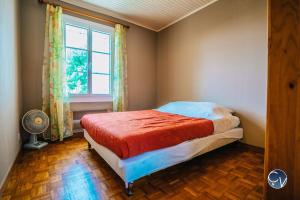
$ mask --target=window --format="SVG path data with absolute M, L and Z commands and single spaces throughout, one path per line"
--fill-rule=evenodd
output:
M 92 22 L 66 15 L 64 15 L 65 52 L 66 58 L 65 66 L 66 68 L 66 89 L 73 100 L 87 100 L 91 99 L 96 100 L 111 100 L 111 90 L 112 92 L 111 83 L 111 77 L 113 57 L 113 40 L 114 28 Z

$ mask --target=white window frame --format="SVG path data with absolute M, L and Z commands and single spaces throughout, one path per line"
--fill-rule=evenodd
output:
M 112 27 L 97 23 L 87 20 L 69 15 L 63 13 L 63 20 L 64 38 L 66 38 L 66 31 L 65 28 L 67 24 L 74 26 L 77 26 L 82 28 L 86 28 L 88 31 L 87 41 L 88 49 L 87 47 L 88 55 L 88 94 L 70 94 L 70 101 L 73 102 L 112 102 L 112 90 L 113 92 L 112 83 L 113 76 L 114 56 L 114 28 Z M 92 31 L 104 33 L 110 35 L 110 48 L 111 52 L 110 57 L 110 74 L 109 72 L 110 79 L 110 83 L 109 94 L 92 94 L 92 52 L 93 54 L 92 45 Z M 66 54 L 66 39 L 64 41 L 64 50 Z

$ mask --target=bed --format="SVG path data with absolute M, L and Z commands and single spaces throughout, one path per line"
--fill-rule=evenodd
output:
M 124 112 L 120 113 L 110 113 L 87 115 L 81 119 L 81 124 L 84 129 L 84 137 L 88 141 L 89 147 L 94 149 L 124 181 L 127 194 L 132 196 L 133 192 L 133 182 L 138 179 L 163 169 L 191 159 L 195 157 L 233 142 L 243 137 L 243 129 L 238 127 L 240 123 L 239 118 L 233 115 L 233 111 L 217 104 L 208 102 L 172 102 L 153 110 Z

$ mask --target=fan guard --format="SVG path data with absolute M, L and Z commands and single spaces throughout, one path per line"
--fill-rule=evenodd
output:
M 34 109 L 35 110 L 31 110 L 26 113 L 25 114 L 22 119 L 22 125 L 25 131 L 31 134 L 30 137 L 30 139 L 28 143 L 23 146 L 26 148 L 35 149 L 39 149 L 47 145 L 49 143 L 37 141 L 37 134 L 45 133 L 44 132 L 48 130 L 49 124 L 49 119 L 47 115 L 47 114 L 40 110 Z

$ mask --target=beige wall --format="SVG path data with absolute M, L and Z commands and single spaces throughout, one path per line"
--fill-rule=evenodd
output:
M 180 100 L 191 100 L 212 101 L 229 107 L 234 109 L 240 117 L 245 131 L 244 142 L 258 146 L 264 146 L 266 107 L 267 57 L 267 4 L 266 0 L 219 0 L 219 1 L 158 33 L 157 52 L 157 103 L 160 105 L 169 101 Z
M 21 91 L 19 86 L 20 82 L 19 52 L 18 11 L 18 0 L 1 0 L 0 3 L 0 58 L 1 63 L 0 66 L 0 134 L 0 189 L 19 151 L 20 147 L 19 122 L 20 110 L 20 95 Z
M 41 108 L 42 100 L 41 98 L 42 66 L 44 39 L 45 7 L 39 4 L 37 0 L 27 0 L 25 1 L 21 1 L 21 24 L 21 39 L 22 44 L 21 48 L 22 54 L 22 67 L 23 71 L 22 76 L 23 82 L 23 112 L 33 108 Z M 130 110 L 153 108 L 155 106 L 156 96 L 156 33 L 152 31 L 130 24 L 130 28 L 127 34 L 128 60 L 129 105 Z
M 242 124 L 245 129 L 245 137 L 244 142 L 262 147 L 264 143 L 266 101 L 267 59 L 267 15 L 266 0 L 219 0 L 219 1 L 158 33 L 130 24 L 127 40 L 128 52 L 129 110 L 153 108 L 156 104 L 160 105 L 169 101 L 180 100 L 192 100 L 213 101 L 224 105 L 233 108 L 241 118 Z M 22 70 L 23 98 L 22 97 L 23 112 L 33 108 L 41 108 L 41 88 L 45 8 L 34 0 L 21 1 L 21 35 Z

